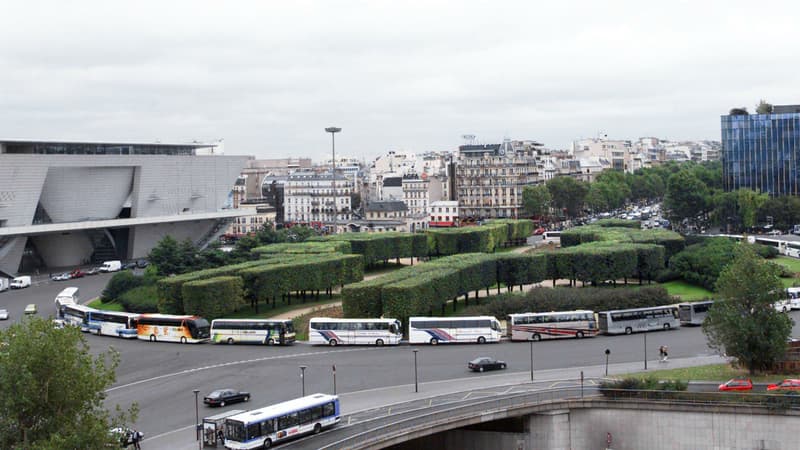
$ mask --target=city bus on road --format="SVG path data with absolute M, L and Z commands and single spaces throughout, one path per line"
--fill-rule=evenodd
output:
M 495 317 L 489 316 L 477 316 L 473 317 L 410 317 L 409 322 L 409 344 L 416 344 L 428 343 L 435 345 L 441 343 L 474 343 L 499 342 L 502 336 L 502 332 L 499 321 Z
M 84 322 L 88 332 L 96 334 L 131 339 L 137 337 L 137 321 L 140 315 L 135 313 L 93 310 L 86 313 Z
M 705 319 L 710 308 L 714 302 L 713 300 L 703 301 L 678 304 L 679 312 L 679 317 L 681 325 L 692 325 L 697 326 L 701 325 Z
M 589 310 L 577 310 L 573 311 L 510 314 L 507 322 L 508 336 L 512 341 L 526 341 L 531 340 L 538 341 L 544 339 L 565 338 L 570 337 L 574 338 L 595 337 L 599 332 L 594 312 Z
M 675 329 L 680 327 L 678 308 L 674 305 L 667 305 L 667 306 L 639 308 L 598 312 L 598 320 L 600 332 L 607 334 L 630 334 L 634 332 L 646 331 Z
M 86 317 L 88 313 L 96 310 L 90 307 L 78 304 L 70 304 L 68 303 L 61 306 L 59 315 L 64 325 L 79 327 L 84 332 L 88 331 L 86 323 Z
M 340 420 L 340 407 L 338 395 L 315 394 L 231 416 L 226 418 L 224 431 L 225 439 L 224 443 L 225 448 L 238 450 L 270 448 L 276 444 L 311 433 L 317 434 L 324 429 L 336 425 Z
M 232 344 L 237 343 L 250 343 L 270 345 L 283 345 L 295 343 L 296 335 L 292 320 L 245 319 L 216 319 L 211 322 L 211 342 Z
M 310 319 L 309 326 L 309 342 L 313 345 L 328 345 L 333 346 L 340 345 L 398 345 L 402 337 L 402 326 L 400 321 L 396 319 L 357 319 L 330 318 L 319 317 Z
M 198 316 L 180 315 L 152 314 L 143 314 L 138 318 L 137 325 L 137 338 L 143 340 L 148 340 L 151 342 L 161 341 L 187 343 L 198 343 L 208 341 L 210 336 L 210 326 L 207 320 Z

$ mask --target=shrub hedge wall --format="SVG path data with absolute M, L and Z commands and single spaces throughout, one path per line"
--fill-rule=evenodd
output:
M 349 243 L 352 253 L 362 255 L 364 259 L 364 265 L 368 267 L 380 262 L 398 258 L 415 257 L 424 257 L 428 255 L 428 248 L 427 237 L 423 234 L 415 233 L 388 232 L 384 233 L 346 233 L 319 238 L 314 238 L 313 241 L 326 242 L 345 242 Z
M 183 308 L 185 314 L 191 314 L 200 316 L 210 320 L 216 319 L 236 310 L 240 307 L 245 305 L 242 279 L 238 276 L 223 276 L 186 282 L 182 286 Z
M 135 313 L 155 313 L 159 312 L 158 305 L 158 298 L 157 287 L 154 285 L 146 285 L 130 289 L 117 298 L 118 302 L 124 307 L 125 311 Z
M 349 241 L 323 241 L 321 242 L 313 241 L 308 242 L 294 243 L 278 243 L 254 248 L 250 251 L 259 255 L 290 254 L 313 254 L 342 253 L 347 254 L 351 253 L 351 247 Z

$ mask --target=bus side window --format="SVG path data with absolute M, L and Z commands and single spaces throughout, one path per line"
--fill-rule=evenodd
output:
M 331 403 L 326 403 L 323 407 L 323 412 L 324 416 L 331 416 L 335 414 L 335 407 L 333 402 L 329 402 Z

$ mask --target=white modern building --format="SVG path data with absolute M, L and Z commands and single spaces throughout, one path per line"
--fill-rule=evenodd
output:
M 116 259 L 124 260 L 144 257 L 159 240 L 168 234 L 179 240 L 189 238 L 200 246 L 223 231 L 239 213 L 232 208 L 232 188 L 247 160 L 247 156 L 221 156 L 217 144 L 185 144 L 0 140 L 0 270 L 12 274 L 40 269 L 67 267 L 85 263 Z
M 432 227 L 454 227 L 459 225 L 459 201 L 435 201 L 431 203 L 431 208 L 429 226 Z

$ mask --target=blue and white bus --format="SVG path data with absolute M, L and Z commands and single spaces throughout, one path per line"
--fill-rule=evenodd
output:
M 296 335 L 292 320 L 246 319 L 214 319 L 211 324 L 211 341 L 215 343 L 225 343 L 229 344 L 240 343 L 250 343 L 270 345 L 283 345 L 295 343 Z
M 86 320 L 87 314 L 96 310 L 90 307 L 78 304 L 71 304 L 67 303 L 60 307 L 60 316 L 62 319 L 64 324 L 71 326 L 78 327 L 84 332 L 88 331 Z
M 338 396 L 322 394 L 314 394 L 308 396 L 280 403 L 232 416 L 225 419 L 225 448 L 238 450 L 262 448 L 269 448 L 275 444 L 311 433 L 317 434 L 325 428 L 336 425 L 340 420 L 340 408 Z
M 648 331 L 678 329 L 680 326 L 678 307 L 674 305 L 627 309 L 622 310 L 604 311 L 598 313 L 598 322 L 600 331 L 605 334 L 630 334 L 634 332 L 644 332 Z
M 477 316 L 473 317 L 409 317 L 409 344 L 416 344 L 429 343 L 434 346 L 440 343 L 475 343 L 482 344 L 488 342 L 499 342 L 502 336 L 502 330 L 499 322 L 494 316 Z
M 99 335 L 103 335 L 131 339 L 137 338 L 137 322 L 140 315 L 135 313 L 108 311 L 93 310 L 86 313 L 84 324 L 89 332 Z
M 327 345 L 331 346 L 342 345 L 374 345 L 378 346 L 389 345 L 398 345 L 402 337 L 402 325 L 399 320 L 388 318 L 377 319 L 363 318 L 331 318 L 318 317 L 310 319 L 309 325 L 309 342 L 313 345 Z

